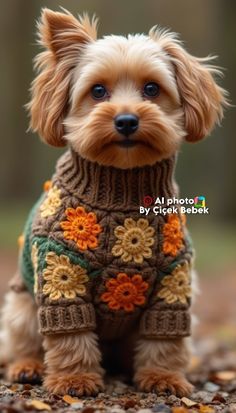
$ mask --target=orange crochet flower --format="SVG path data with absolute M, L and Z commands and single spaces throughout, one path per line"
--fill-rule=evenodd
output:
M 65 239 L 74 241 L 80 250 L 87 250 L 88 248 L 93 249 L 97 247 L 98 243 L 97 236 L 102 230 L 101 226 L 97 223 L 97 219 L 96 215 L 92 212 L 87 213 L 83 207 L 77 207 L 76 209 L 72 208 L 67 208 L 65 212 L 67 220 L 60 223 L 61 227 L 64 231 L 64 235 Z
M 52 187 L 52 181 L 50 180 L 48 180 L 44 182 L 43 186 L 43 190 L 46 192 L 48 192 Z
M 106 283 L 107 292 L 103 293 L 101 296 L 101 300 L 107 303 L 108 307 L 113 310 L 118 310 L 123 309 L 128 312 L 134 311 L 135 305 L 138 306 L 145 304 L 146 299 L 143 293 L 148 289 L 148 283 L 142 280 L 142 275 L 136 274 L 131 277 L 124 273 L 119 273 L 116 279 L 114 278 L 109 279 Z
M 176 214 L 172 214 L 168 216 L 167 223 L 164 224 L 163 231 L 164 238 L 163 247 L 163 251 L 165 255 L 170 255 L 174 257 L 176 256 L 183 246 L 183 234 L 181 226 L 180 217 Z

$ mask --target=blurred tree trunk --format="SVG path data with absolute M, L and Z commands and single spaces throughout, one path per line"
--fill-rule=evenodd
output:
M 0 80 L 1 82 L 1 92 L 5 98 L 1 100 L 1 149 L 2 153 L 1 160 L 1 171 L 0 175 L 1 193 L 3 197 L 12 198 L 16 199 L 26 193 L 31 174 L 29 168 L 30 151 L 29 138 L 26 134 L 27 124 L 27 117 L 23 105 L 27 102 L 28 96 L 28 81 L 31 69 L 30 64 L 30 53 L 29 49 L 26 45 L 30 37 L 28 32 L 32 30 L 30 14 L 31 15 L 34 2 L 26 2 L 10 0 L 3 2 L 0 17 L 1 36 L 0 34 L 2 67 Z
M 235 119 L 235 106 L 226 110 L 225 119 L 222 132 L 222 147 L 221 157 L 219 165 L 219 170 L 223 173 L 225 178 L 223 184 L 219 190 L 221 194 L 222 200 L 221 204 L 222 208 L 222 215 L 223 219 L 235 220 L 236 202 L 235 179 L 236 181 L 236 145 L 235 130 L 236 126 Z M 219 16 L 222 22 L 221 43 L 221 49 L 224 65 L 226 69 L 225 74 L 225 79 L 224 83 L 225 87 L 229 92 L 230 101 L 234 106 L 236 103 L 236 93 L 235 70 L 236 55 L 235 36 L 236 2 L 233 0 L 221 1 L 221 8 Z

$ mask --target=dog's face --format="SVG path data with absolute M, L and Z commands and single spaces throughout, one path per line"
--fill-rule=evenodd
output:
M 150 164 L 169 156 L 175 152 L 185 134 L 184 127 L 184 117 L 175 77 L 174 68 L 161 49 L 152 39 L 144 36 L 131 36 L 127 38 L 116 36 L 110 36 L 88 45 L 73 75 L 70 110 L 65 120 L 66 138 L 79 153 L 84 157 L 102 164 L 111 165 L 124 168 L 140 165 Z
M 40 26 L 41 42 L 48 50 L 40 54 L 37 61 L 40 71 L 32 87 L 32 100 L 29 105 L 31 111 L 32 125 L 50 145 L 61 146 L 68 142 L 81 156 L 92 161 L 121 168 L 149 165 L 171 156 L 177 151 L 182 140 L 196 141 L 204 137 L 222 117 L 222 106 L 226 104 L 225 93 L 215 82 L 212 76 L 217 70 L 207 64 L 206 60 L 192 57 L 183 49 L 173 34 L 152 29 L 148 36 L 136 35 L 126 37 L 118 36 L 108 36 L 102 39 L 96 40 L 96 21 L 89 22 L 87 17 L 77 20 L 71 15 L 44 10 Z

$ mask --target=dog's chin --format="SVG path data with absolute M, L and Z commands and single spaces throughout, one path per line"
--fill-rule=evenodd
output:
M 148 147 L 150 148 L 151 147 L 148 143 L 138 140 L 140 141 L 130 138 L 126 138 L 118 141 L 114 141 L 116 142 L 112 143 L 118 147 L 127 149 L 137 147 L 139 146 Z
M 148 165 L 152 165 L 172 155 L 175 151 L 163 152 L 152 146 L 147 142 L 139 140 L 128 139 L 119 140 L 110 142 L 103 145 L 99 149 L 97 145 L 97 147 L 86 151 L 82 150 L 76 151 L 83 157 L 93 162 L 96 162 L 101 165 L 107 166 L 111 166 L 122 169 L 127 169 L 137 167 L 142 167 Z

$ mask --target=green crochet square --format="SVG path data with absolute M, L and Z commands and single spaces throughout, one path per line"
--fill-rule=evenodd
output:
M 42 237 L 38 236 L 32 237 L 31 228 L 35 213 L 38 205 L 41 200 L 35 205 L 30 214 L 25 227 L 24 234 L 24 246 L 22 251 L 20 255 L 20 265 L 21 273 L 23 277 L 25 283 L 28 289 L 33 296 L 34 292 L 34 271 L 31 254 L 32 246 L 36 244 L 38 252 L 37 263 L 37 269 L 40 274 L 46 267 L 46 257 L 47 253 L 51 251 L 56 253 L 58 256 L 62 255 L 66 255 L 70 259 L 71 264 L 78 265 L 87 270 L 89 277 L 94 277 L 100 274 L 102 272 L 99 270 L 92 270 L 92 269 L 88 261 L 84 258 L 82 254 L 78 252 L 74 252 L 68 249 L 63 243 L 57 242 L 53 239 L 49 237 Z

